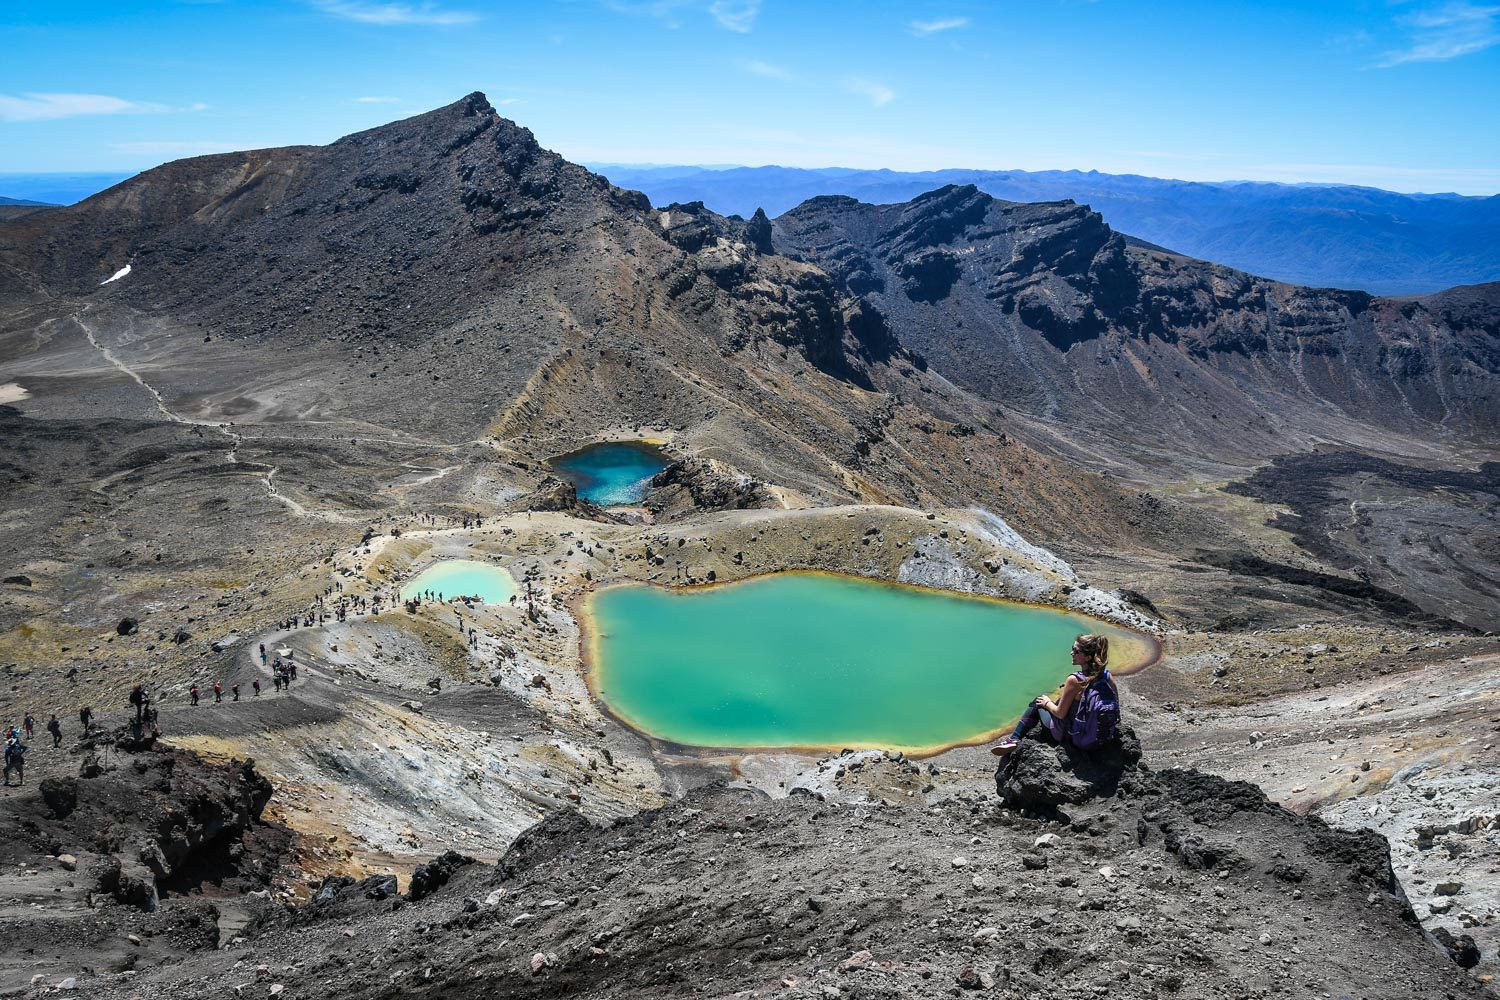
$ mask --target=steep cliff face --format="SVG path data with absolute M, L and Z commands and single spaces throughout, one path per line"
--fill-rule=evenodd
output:
M 971 186 L 949 186 L 899 205 L 873 206 L 842 197 L 815 198 L 775 220 L 776 244 L 783 252 L 821 265 L 852 294 L 865 297 L 885 314 L 895 335 L 958 384 L 1058 426 L 1103 431 L 1136 452 L 1181 450 L 1235 458 L 1278 453 L 1323 434 L 1347 435 L 1351 424 L 1458 440 L 1483 440 L 1500 425 L 1493 402 L 1500 371 L 1500 285 L 1455 290 L 1419 299 L 1380 299 L 1364 293 L 1296 287 L 1173 254 L 1114 233 L 1096 212 L 1070 202 L 1019 204 L 997 201 Z

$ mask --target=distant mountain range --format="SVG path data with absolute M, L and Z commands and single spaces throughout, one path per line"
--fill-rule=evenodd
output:
M 656 205 L 701 201 L 713 211 L 748 217 L 759 207 L 773 218 L 818 195 L 848 195 L 870 204 L 902 203 L 941 186 L 972 184 L 996 198 L 1021 202 L 1072 200 L 1098 210 L 1113 229 L 1180 253 L 1295 284 L 1363 290 L 1386 295 L 1418 294 L 1500 279 L 1500 196 L 1470 197 L 1448 194 L 1401 194 L 1367 187 L 1234 182 L 1191 182 L 1093 172 L 946 170 L 916 173 L 832 168 L 648 166 L 594 164 L 617 186 L 644 191 Z

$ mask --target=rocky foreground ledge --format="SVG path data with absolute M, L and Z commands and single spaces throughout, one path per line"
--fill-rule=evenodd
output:
M 1119 753 L 1091 769 L 1049 745 L 1028 740 L 998 775 L 1001 798 L 911 806 L 843 806 L 800 793 L 779 800 L 746 790 L 713 786 L 602 828 L 564 809 L 522 835 L 498 864 L 482 864 L 450 852 L 421 868 L 404 896 L 389 877 L 327 880 L 310 904 L 291 908 L 251 889 L 279 832 L 255 820 L 264 789 L 248 768 L 211 768 L 177 752 L 147 752 L 108 773 L 7 802 L 7 868 L 58 881 L 4 907 L 9 988 L 32 962 L 39 996 L 69 977 L 76 995 L 111 997 L 577 997 L 755 995 L 868 998 L 979 995 L 1014 997 L 1479 997 L 1492 995 L 1422 935 L 1392 875 L 1386 843 L 1374 833 L 1340 831 L 1272 805 L 1257 787 L 1188 771 L 1148 771 L 1129 739 Z M 163 844 L 198 843 L 172 863 L 160 902 L 110 891 L 97 880 L 112 856 L 149 854 Z M 71 871 L 55 857 L 80 840 L 105 853 Z M 232 937 L 215 925 L 229 905 L 245 908 Z M 133 782 L 145 791 L 136 808 L 114 798 Z M 74 806 L 59 818 L 56 788 L 72 789 Z M 111 807 L 121 818 L 113 827 L 100 817 Z

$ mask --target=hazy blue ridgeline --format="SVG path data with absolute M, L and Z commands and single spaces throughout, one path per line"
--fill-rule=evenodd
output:
M 1475 197 L 1446 194 L 1403 194 L 1365 187 L 1234 182 L 1190 182 L 1092 172 L 947 170 L 915 173 L 837 168 L 636 166 L 600 164 L 590 166 L 619 186 L 644 191 L 655 205 L 702 200 L 712 211 L 749 217 L 758 206 L 774 218 L 813 196 L 843 194 L 874 204 L 903 202 L 942 185 L 972 183 L 998 199 L 1028 202 L 1069 199 L 1092 206 L 1118 231 L 1177 252 L 1296 284 L 1361 289 L 1382 295 L 1422 294 L 1460 285 L 1500 280 L 1500 196 Z
M 133 176 L 133 172 L 113 172 L 109 173 L 12 173 L 0 174 L 0 204 L 8 199 L 14 202 L 26 202 L 53 205 L 73 204 Z

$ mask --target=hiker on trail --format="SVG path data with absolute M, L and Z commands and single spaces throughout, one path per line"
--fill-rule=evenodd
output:
M 85 736 L 87 735 L 92 719 L 92 711 L 90 706 L 85 705 L 79 709 L 79 718 Z
M 294 659 L 288 663 L 287 674 L 289 680 L 295 680 L 297 677 L 297 673 L 298 669 L 296 661 Z
M 273 671 L 273 683 L 275 691 L 279 693 L 281 691 L 282 683 L 282 672 L 279 664 Z
M 265 646 L 263 643 L 259 645 L 259 655 L 263 665 L 267 660 L 267 651 Z
M 232 699 L 235 703 L 239 701 L 239 685 L 237 681 L 231 684 Z
M 1108 639 L 1105 635 L 1089 634 L 1076 637 L 1072 649 L 1072 663 L 1078 669 L 1065 680 L 1059 700 L 1055 701 L 1046 695 L 1036 698 L 1027 709 L 1011 735 L 1000 741 L 991 752 L 998 756 L 1007 755 L 1017 747 L 1023 737 L 1040 723 L 1045 725 L 1054 741 L 1083 749 L 1091 749 L 1116 738 L 1119 718 L 1119 700 L 1117 688 L 1107 669 Z
M 145 695 L 143 685 L 137 683 L 132 689 L 129 696 L 129 703 L 134 709 L 135 721 L 140 722 L 143 717 L 143 713 L 145 702 Z
M 24 714 L 23 725 L 28 743 L 32 738 L 34 733 L 35 721 L 33 716 L 29 711 Z
M 282 681 L 284 688 L 289 692 L 294 675 L 295 669 L 294 665 L 288 665 L 283 672 Z
M 4 785 L 8 788 L 11 784 L 11 771 L 17 771 L 20 785 L 24 785 L 24 755 L 27 748 L 13 729 L 12 734 L 7 740 L 4 753 Z
M 261 685 L 260 680 L 257 678 L 252 681 L 253 695 L 255 697 L 259 697 L 261 693 Z
M 62 732 L 60 723 L 55 713 L 53 713 L 46 727 L 48 731 L 52 736 L 54 749 L 60 747 L 62 740 Z
M 199 702 L 199 689 L 195 682 L 190 687 L 189 692 L 192 706 L 197 706 Z
M 216 681 L 213 686 L 213 688 L 215 699 L 215 703 L 222 703 L 222 687 L 220 683 Z

